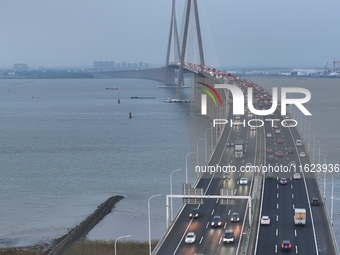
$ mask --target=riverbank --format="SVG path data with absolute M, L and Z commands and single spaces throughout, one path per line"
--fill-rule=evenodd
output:
M 114 246 L 115 240 L 109 241 L 92 241 L 87 240 L 76 242 L 68 249 L 61 255 L 94 255 L 92 254 L 101 255 L 114 255 Z M 116 244 L 117 254 L 134 255 L 149 255 L 149 242 L 130 241 L 120 240 Z M 0 250 L 0 255 L 45 255 L 44 251 L 42 247 L 29 247 L 25 248 L 14 248 L 10 249 Z M 152 240 L 152 250 L 157 245 L 158 240 Z
M 103 203 L 97 207 L 97 209 L 82 222 L 78 225 L 72 229 L 66 234 L 54 240 L 51 244 L 31 246 L 32 247 L 12 248 L 0 250 L 0 255 L 24 255 L 22 254 L 33 255 L 47 254 L 50 255 L 61 255 L 76 242 L 85 239 L 89 231 L 102 220 L 105 216 L 111 212 L 117 202 L 124 198 L 123 196 L 112 196 Z

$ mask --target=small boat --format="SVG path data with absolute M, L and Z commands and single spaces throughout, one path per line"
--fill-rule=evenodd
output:
M 144 97 L 132 96 L 131 99 L 154 99 L 157 97 Z
M 118 90 L 118 87 L 114 86 L 115 87 L 108 87 L 104 89 L 108 90 Z
M 190 100 L 186 99 L 181 99 L 183 100 L 179 99 L 172 99 L 168 98 L 163 101 L 166 103 L 190 103 Z

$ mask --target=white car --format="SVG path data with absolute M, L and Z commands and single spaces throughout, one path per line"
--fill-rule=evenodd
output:
M 196 234 L 193 232 L 188 232 L 185 238 L 185 243 L 186 243 L 190 244 L 195 242 L 196 238 Z
M 270 225 L 270 220 L 269 216 L 262 216 L 261 219 L 261 225 Z
M 279 134 L 277 133 L 281 133 L 281 130 L 280 129 L 276 129 L 275 132 L 275 133 Z
M 296 140 L 296 146 L 300 147 L 304 144 L 302 144 L 302 140 Z
M 247 178 L 244 178 L 244 177 L 240 179 L 240 184 L 247 184 Z
M 272 133 L 267 133 L 267 135 L 266 136 L 270 138 L 271 136 L 272 138 Z
M 294 173 L 293 178 L 294 179 L 299 180 L 301 177 L 300 173 Z
M 306 156 L 305 152 L 300 152 L 300 157 L 305 157 Z
M 292 161 L 288 164 L 290 164 L 290 167 L 296 167 L 296 165 L 295 161 Z

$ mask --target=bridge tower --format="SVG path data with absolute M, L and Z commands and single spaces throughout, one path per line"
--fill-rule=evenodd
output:
M 174 28 L 175 48 L 175 56 L 178 56 L 179 56 L 179 60 L 175 57 L 175 61 L 179 63 L 179 69 L 178 82 L 176 92 L 176 99 L 180 99 L 180 94 L 184 79 L 183 75 L 184 73 L 184 60 L 186 51 L 186 47 L 187 41 L 190 16 L 192 10 L 195 18 L 195 24 L 197 36 L 198 44 L 200 59 L 200 65 L 205 66 L 202 40 L 200 26 L 198 10 L 197 0 L 187 0 L 186 5 L 183 38 L 181 48 L 179 44 L 177 25 L 176 17 L 175 12 L 175 0 L 172 0 L 172 12 L 170 30 L 168 44 L 166 60 L 164 80 L 164 87 L 166 84 L 166 78 L 168 74 L 169 70 L 169 60 L 171 44 L 173 30 Z

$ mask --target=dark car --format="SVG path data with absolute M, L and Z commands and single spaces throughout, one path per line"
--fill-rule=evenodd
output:
M 319 206 L 319 199 L 317 198 L 312 198 L 311 201 L 311 205 L 314 206 Z
M 198 218 L 200 214 L 200 212 L 198 208 L 193 208 L 190 214 L 189 215 L 190 218 Z
M 235 212 L 235 213 L 232 214 L 231 221 L 234 222 L 239 222 L 240 218 L 239 219 L 239 214 Z
M 281 178 L 280 179 L 280 184 L 282 185 L 286 185 L 288 181 L 287 178 L 283 177 Z
M 273 149 L 271 147 L 267 147 L 266 151 L 269 153 L 272 153 Z
M 284 143 L 283 142 L 283 140 L 281 139 L 277 139 L 277 143 L 280 144 Z
M 232 147 L 234 145 L 233 141 L 228 141 L 227 144 L 228 147 Z
M 221 227 L 222 223 L 221 218 L 220 216 L 214 216 L 212 220 L 211 225 L 213 227 Z
M 274 156 L 273 155 L 269 155 L 268 157 L 268 161 L 274 161 Z
M 224 173 L 223 176 L 223 180 L 230 180 L 231 178 L 230 174 L 228 173 Z
M 293 154 L 294 153 L 294 149 L 292 148 L 288 148 L 288 154 Z
M 292 247 L 292 246 L 289 240 L 283 240 L 282 244 L 281 245 L 281 250 L 284 251 L 291 251 Z

